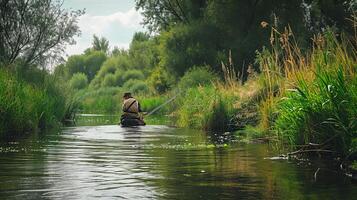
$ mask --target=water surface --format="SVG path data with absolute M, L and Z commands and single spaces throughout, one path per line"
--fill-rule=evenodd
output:
M 304 162 L 300 163 L 293 161 L 264 159 L 279 154 L 273 148 L 266 144 L 241 144 L 237 142 L 225 143 L 214 145 L 218 141 L 209 138 L 202 132 L 191 130 L 177 129 L 164 126 L 148 126 L 137 128 L 124 128 L 114 125 L 104 126 L 86 126 L 67 128 L 58 133 L 37 136 L 17 142 L 7 142 L 0 145 L 0 199 L 153 199 L 308 199 L 357 199 L 357 185 L 338 172 L 333 170 L 320 162 Z M 320 169 L 315 180 L 314 175 L 318 167 Z

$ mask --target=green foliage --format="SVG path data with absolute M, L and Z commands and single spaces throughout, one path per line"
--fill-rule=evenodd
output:
M 130 87 L 129 91 L 133 91 L 132 92 L 137 94 L 139 93 L 144 94 L 149 92 L 149 87 L 148 87 L 146 82 L 142 81 L 138 81 L 136 82 Z
M 124 83 L 123 88 L 127 91 L 129 91 L 135 93 L 146 93 L 150 90 L 149 89 L 147 85 L 144 81 L 136 79 L 130 79 Z
M 217 131 L 222 133 L 223 132 L 227 130 L 228 130 L 229 126 L 230 118 L 231 118 L 233 113 L 227 108 L 231 105 L 227 105 L 232 102 L 230 102 L 224 101 L 223 97 L 219 95 L 217 95 L 214 100 L 213 100 L 209 106 L 208 111 L 210 112 L 206 112 L 204 116 L 203 127 L 204 130 L 211 131 Z
M 108 86 L 102 82 L 104 81 L 104 80 L 106 76 L 111 74 L 112 75 L 114 74 L 115 78 L 114 79 L 116 80 L 111 82 L 110 86 L 122 86 L 123 82 L 123 71 L 127 70 L 131 65 L 128 55 L 122 54 L 120 55 L 116 55 L 112 57 L 110 57 L 104 62 L 93 80 L 90 84 L 90 87 L 93 88 L 97 89 L 102 86 Z
M 90 53 L 81 55 L 74 55 L 69 57 L 65 67 L 66 73 L 66 77 L 67 79 L 72 78 L 73 74 L 81 72 L 82 73 L 86 74 L 89 81 L 93 79 L 97 72 L 100 68 L 105 60 L 106 60 L 106 56 L 104 52 L 100 51 L 91 51 Z
M 131 62 L 132 68 L 140 70 L 146 75 L 150 73 L 154 67 L 158 62 L 158 52 L 157 45 L 158 47 L 157 41 L 155 38 L 151 38 L 148 34 L 140 32 L 136 32 L 138 33 L 135 33 L 133 38 L 131 44 L 130 43 L 129 55 Z
M 104 77 L 108 74 L 114 74 L 119 67 L 118 68 L 117 61 L 118 63 L 117 57 L 112 57 L 108 59 L 103 63 L 103 64 L 98 72 L 97 77 L 103 78 Z
M 90 55 L 85 55 L 84 59 L 85 65 L 85 69 L 84 73 L 87 75 L 88 79 L 88 80 L 92 80 L 103 63 L 106 59 L 106 56 L 104 52 L 100 51 L 94 51 L 89 54 Z
M 117 85 L 116 82 L 117 84 L 116 78 L 114 74 L 107 74 L 104 78 L 103 82 L 102 83 L 102 87 L 113 87 Z
M 185 74 L 180 80 L 178 84 L 178 85 L 181 90 L 185 90 L 189 88 L 195 87 L 201 85 L 201 86 L 208 85 L 215 82 L 216 81 L 220 80 L 219 79 L 218 75 L 217 75 L 210 71 L 209 67 L 207 66 L 203 67 L 194 67 L 185 73 Z
M 81 72 L 81 73 L 85 73 L 85 65 L 84 56 L 80 55 L 74 55 L 69 57 L 66 63 L 66 69 L 67 77 L 65 78 L 71 78 L 71 77 L 73 74 Z
M 115 114 L 119 113 L 121 109 L 122 99 L 123 90 L 121 88 L 115 87 L 103 87 L 96 90 L 84 91 L 77 93 L 77 97 L 81 100 L 80 108 L 82 113 L 106 113 Z
M 167 100 L 167 97 L 162 95 L 158 96 L 155 96 L 151 97 L 139 98 L 141 99 L 140 103 L 142 111 L 149 112 L 161 105 Z M 154 113 L 156 115 L 161 114 L 159 115 L 166 113 L 170 110 L 168 107 L 169 106 L 165 106 L 163 107 Z
M 174 81 L 175 81 L 173 77 L 171 77 L 167 71 L 161 67 L 156 67 L 152 72 L 148 79 L 149 84 L 153 89 L 155 91 L 159 94 L 162 94 L 168 91 L 171 87 L 171 84 L 172 86 Z
M 123 82 L 126 82 L 130 80 L 130 79 L 143 80 L 145 78 L 142 72 L 138 70 L 127 70 L 129 71 L 125 71 L 125 73 L 124 73 L 122 78 Z
M 290 92 L 286 98 L 280 103 L 278 119 L 276 121 L 276 127 L 283 138 L 286 138 L 294 144 L 305 144 L 312 143 L 323 144 L 327 141 L 330 148 L 346 155 L 351 149 L 352 140 L 357 137 L 357 85 L 357 79 L 349 80 L 343 73 L 341 68 L 329 72 L 325 71 L 319 72 L 316 80 L 312 83 L 305 82 L 304 80 L 300 80 L 299 85 L 294 91 Z
M 19 59 L 23 61 L 27 64 L 34 63 L 45 63 L 49 59 L 58 58 L 63 52 L 66 46 L 74 42 L 73 37 L 79 34 L 80 30 L 77 24 L 79 16 L 83 14 L 81 10 L 75 11 L 69 11 L 62 8 L 62 2 L 53 0 L 49 0 L 45 1 L 39 0 L 23 1 L 13 0 L 11 1 L 1 1 L 0 11 L 1 15 L 0 26 L 0 64 L 2 67 L 6 67 L 18 61 Z
M 106 54 L 108 53 L 109 49 L 109 41 L 105 38 L 103 37 L 99 38 L 98 36 L 94 35 L 93 34 L 92 49 L 95 51 L 101 51 L 105 53 Z
M 176 75 L 181 76 L 189 69 L 194 66 L 201 66 L 208 65 L 213 67 L 216 71 L 220 70 L 220 64 L 221 60 L 218 59 L 220 54 L 218 47 L 220 46 L 219 30 L 214 26 L 201 22 L 196 22 L 189 25 L 178 24 L 167 32 L 163 32 L 160 37 L 160 53 L 161 57 L 160 64 L 166 67 L 170 72 L 174 72 Z
M 188 89 L 184 96 L 179 100 L 178 104 L 180 105 L 177 114 L 178 120 L 177 122 L 179 126 L 184 127 L 188 127 L 208 130 L 209 131 L 217 131 L 221 132 L 227 130 L 230 118 L 232 117 L 233 111 L 233 99 L 221 93 L 212 86 L 206 86 L 204 87 L 200 87 L 192 88 Z
M 83 73 L 77 73 L 73 75 L 70 81 L 70 86 L 74 89 L 83 89 L 87 87 L 88 85 L 88 81 L 87 76 Z
M 16 77 L 9 72 L 4 70 L 0 70 L 0 136 L 11 136 L 14 134 L 23 134 L 27 132 L 35 131 L 39 128 L 43 129 L 54 125 L 71 115 L 69 112 L 74 111 L 70 107 L 74 105 L 71 101 L 69 90 L 63 82 L 50 75 L 46 75 L 41 85 L 26 82 Z

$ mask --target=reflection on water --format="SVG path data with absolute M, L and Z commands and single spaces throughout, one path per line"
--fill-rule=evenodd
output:
M 357 186 L 348 179 L 335 172 L 327 170 L 321 163 L 300 166 L 285 160 L 281 161 L 266 160 L 265 158 L 276 154 L 266 145 L 258 144 L 244 145 L 236 143 L 216 146 L 210 144 L 203 133 L 197 131 L 177 129 L 161 126 L 148 126 L 136 128 L 121 128 L 117 126 L 88 126 L 68 128 L 57 134 L 42 136 L 18 142 L 2 144 L 0 148 L 0 199 L 115 199 L 119 198 L 126 199 L 354 199 L 357 195 Z M 315 181 L 313 175 L 319 166 L 321 169 Z

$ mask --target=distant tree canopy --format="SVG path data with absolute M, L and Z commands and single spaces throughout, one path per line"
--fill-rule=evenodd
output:
M 109 41 L 105 38 L 103 37 L 99 38 L 98 36 L 94 35 L 93 36 L 92 49 L 96 51 L 103 51 L 104 53 L 108 53 L 109 49 Z
M 0 64 L 7 66 L 20 59 L 27 64 L 36 63 L 42 63 L 48 60 L 48 58 L 55 58 L 61 55 L 66 45 L 74 43 L 73 36 L 78 35 L 80 31 L 77 23 L 78 17 L 84 12 L 79 10 L 75 11 L 68 11 L 61 8 L 63 2 L 59 0 L 0 0 Z
M 265 22 L 269 26 L 281 31 L 285 27 L 290 26 L 294 32 L 296 41 L 303 47 L 310 43 L 311 35 L 321 32 L 329 26 L 341 31 L 353 32 L 347 19 L 356 9 L 356 2 L 352 0 L 341 1 L 331 0 L 322 1 L 318 0 L 196 0 L 136 0 L 136 8 L 140 10 L 144 16 L 144 23 L 150 31 L 160 33 L 160 56 L 162 65 L 178 75 L 182 75 L 193 66 L 209 65 L 216 71 L 220 70 L 221 61 L 228 61 L 228 52 L 231 51 L 236 71 L 244 74 L 250 64 L 254 63 L 256 50 L 269 45 L 270 28 L 263 28 L 260 23 Z

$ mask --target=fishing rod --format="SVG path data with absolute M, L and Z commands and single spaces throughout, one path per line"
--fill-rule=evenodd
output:
M 174 96 L 159 106 L 155 108 L 144 116 L 148 116 L 152 114 L 161 108 L 175 99 L 176 99 L 176 97 L 182 92 L 178 91 L 178 93 Z

